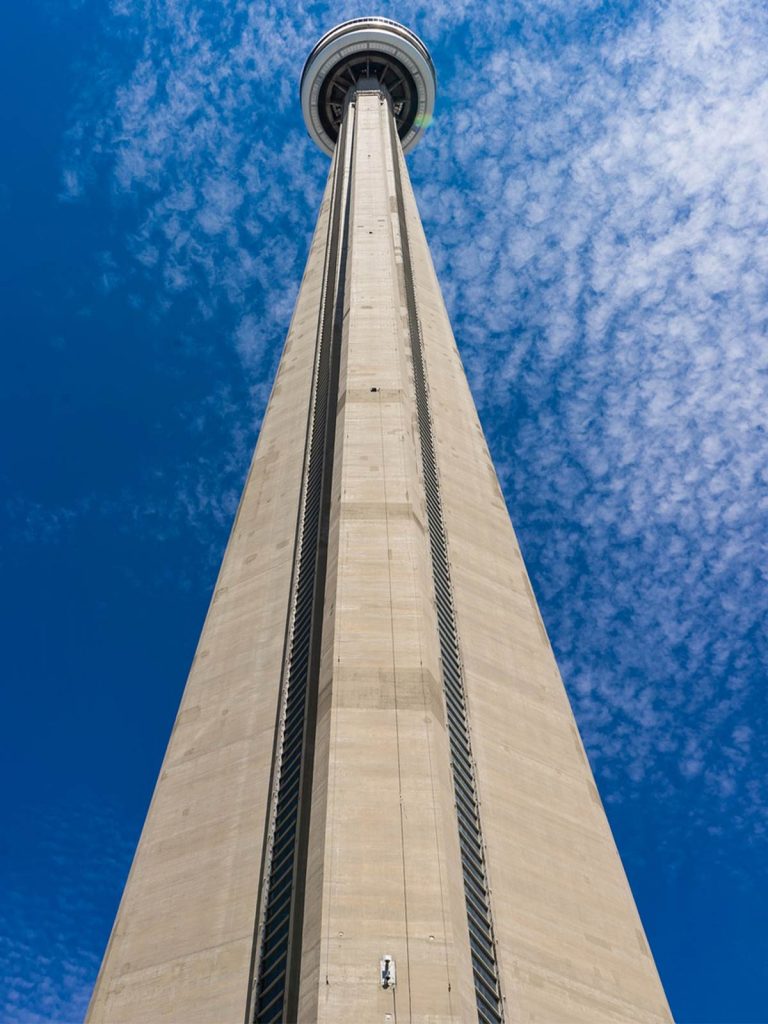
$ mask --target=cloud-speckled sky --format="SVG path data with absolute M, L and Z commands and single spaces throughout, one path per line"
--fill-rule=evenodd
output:
M 378 7 L 421 33 L 440 75 L 436 119 L 410 161 L 412 177 L 463 357 L 543 613 L 675 1015 L 680 1022 L 766 1021 L 766 638 L 768 341 L 768 8 L 745 0 L 521 0 L 515 4 L 436 1 Z M 0 908 L 0 1020 L 22 1022 L 78 1020 L 84 1012 L 190 662 L 286 330 L 328 166 L 304 133 L 296 93 L 302 60 L 321 32 L 343 18 L 373 12 L 359 3 L 305 5 L 209 0 L 38 0 L 6 11 L 0 66 L 3 88 L 0 184 L 2 331 L 0 503 L 5 807 Z

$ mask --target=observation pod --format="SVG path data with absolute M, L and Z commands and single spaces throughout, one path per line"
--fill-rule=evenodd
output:
M 303 116 L 311 138 L 328 156 L 333 154 L 348 99 L 363 81 L 374 80 L 388 93 L 403 152 L 407 153 L 417 144 L 432 119 L 436 93 L 436 73 L 427 48 L 417 35 L 399 23 L 382 17 L 369 17 L 350 20 L 333 28 L 320 39 L 309 55 L 302 72 L 300 90 Z

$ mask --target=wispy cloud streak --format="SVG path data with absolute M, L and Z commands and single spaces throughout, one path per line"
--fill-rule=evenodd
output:
M 130 844 L 113 812 L 91 802 L 75 806 L 68 801 L 55 813 L 29 823 L 12 822 L 14 835 L 28 842 L 29 856 L 9 871 L 3 870 L 3 896 L 0 915 L 0 1019 L 9 1024 L 75 1024 L 83 1019 L 99 966 L 101 951 L 92 944 L 105 941 L 109 925 L 104 911 L 114 903 L 114 878 L 124 876 L 130 853 Z M 52 892 L 41 881 L 50 873 L 55 873 L 56 885 Z
M 757 687 L 766 655 L 765 549 L 767 511 L 765 461 L 768 157 L 767 17 L 747 3 L 567 4 L 553 0 L 506 9 L 434 5 L 389 12 L 415 25 L 432 44 L 442 76 L 438 121 L 413 160 L 413 174 L 461 347 L 578 715 L 609 800 L 652 789 L 671 802 L 686 792 L 700 823 L 724 813 L 755 836 L 765 829 L 764 755 Z M 122 280 L 138 274 L 154 284 L 152 315 L 160 317 L 182 297 L 193 301 L 196 317 L 221 325 L 249 383 L 258 420 L 289 316 L 326 167 L 304 137 L 295 96 L 300 57 L 331 21 L 363 12 L 355 5 L 306 13 L 281 4 L 216 6 L 174 1 L 113 4 L 112 35 L 135 56 L 98 95 L 85 96 L 72 131 L 63 182 L 73 197 L 106 174 L 118 209 L 134 211 Z M 194 468 L 187 491 L 204 510 L 222 480 L 207 461 Z M 232 409 L 235 476 L 243 471 L 249 435 L 242 413 Z
M 763 58 L 768 30 L 765 15 L 746 5 L 677 3 L 642 13 L 620 29 L 607 25 L 595 41 L 576 37 L 553 50 L 524 37 L 487 52 L 484 74 L 467 73 L 451 98 L 451 132 L 435 133 L 422 160 L 424 206 L 467 362 L 527 552 L 538 567 L 537 582 L 583 730 L 610 799 L 649 784 L 662 800 L 687 794 L 695 821 L 712 824 L 713 800 L 730 802 L 730 824 L 765 833 L 764 746 L 753 725 L 763 715 L 759 691 L 766 655 L 765 537 L 768 533 L 765 446 L 768 292 L 768 79 Z

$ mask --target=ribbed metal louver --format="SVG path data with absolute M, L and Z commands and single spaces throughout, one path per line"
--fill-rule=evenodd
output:
M 423 355 L 423 345 L 416 301 L 399 162 L 399 149 L 392 121 L 392 146 L 409 325 L 430 543 L 447 725 L 452 759 L 452 769 L 464 882 L 467 916 L 478 1016 L 481 1024 L 503 1024 L 503 1008 L 499 983 L 469 731 L 448 557 Z
M 257 931 L 251 1019 L 258 1024 L 294 1020 L 301 949 L 306 851 L 311 791 L 319 659 L 323 616 L 330 499 L 338 390 L 338 373 L 347 243 L 348 201 L 346 143 L 348 129 L 346 121 L 337 148 L 337 162 L 331 201 L 331 216 L 318 336 L 293 596 L 273 770 L 271 819 L 261 880 L 260 918 Z

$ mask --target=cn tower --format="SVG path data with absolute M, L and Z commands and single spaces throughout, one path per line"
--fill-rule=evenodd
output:
M 422 40 L 398 23 L 377 16 L 345 22 L 323 36 L 309 55 L 301 79 L 301 106 L 310 137 L 331 157 L 329 176 L 290 329 L 218 580 L 89 1010 L 92 1024 L 248 1024 L 252 1022 L 560 1024 L 658 1024 L 672 1019 L 534 597 L 457 350 L 404 162 L 431 122 L 437 89 L 434 65 Z

